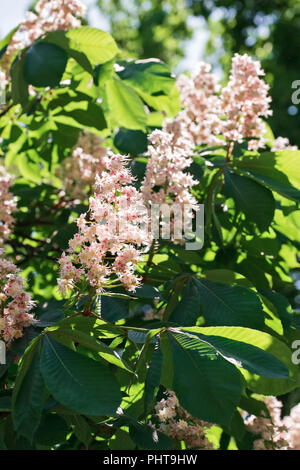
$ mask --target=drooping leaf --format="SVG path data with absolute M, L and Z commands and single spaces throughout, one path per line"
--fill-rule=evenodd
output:
M 40 358 L 39 349 L 36 345 L 32 358 L 29 354 L 25 357 L 25 362 L 31 360 L 24 376 L 21 369 L 17 385 L 14 390 L 13 397 L 13 415 L 14 425 L 17 432 L 31 440 L 40 422 L 45 396 L 45 387 L 40 368 Z M 26 364 L 23 364 L 23 371 L 26 367 Z
M 147 450 L 168 450 L 172 449 L 173 444 L 171 439 L 163 433 L 156 431 L 152 429 L 147 425 L 143 425 L 140 423 L 132 423 L 130 426 L 130 431 L 129 433 L 130 437 L 136 444 L 140 449 Z
M 105 82 L 105 89 L 104 93 L 103 106 L 106 118 L 109 122 L 111 127 L 123 127 L 128 129 L 144 131 L 146 126 L 147 118 L 143 103 L 135 91 L 119 79 L 114 78 Z
M 224 170 L 225 179 L 225 191 L 228 196 L 233 198 L 236 204 L 237 209 L 241 210 L 246 216 L 247 220 L 254 221 L 262 232 L 267 229 L 274 217 L 275 205 L 275 201 L 271 191 L 265 187 L 249 178 L 235 174 L 227 169 Z
M 28 83 L 25 81 L 23 69 L 24 65 L 25 55 L 23 52 L 21 56 L 14 61 L 11 68 L 11 80 L 12 86 L 11 90 L 12 96 L 13 101 L 15 104 L 20 103 L 23 107 L 27 105 L 29 96 L 28 87 Z
M 256 328 L 262 328 L 264 321 L 264 314 L 260 300 L 254 292 L 242 286 L 229 286 L 198 278 L 195 281 L 199 290 L 202 302 L 204 316 L 209 325 L 242 326 Z
M 299 151 L 284 150 L 283 151 L 271 152 L 264 152 L 257 156 L 246 156 L 240 161 L 235 163 L 241 173 L 246 174 L 253 179 L 285 197 L 300 202 L 300 192 Z
M 128 83 L 135 88 L 140 89 L 145 92 L 151 94 L 163 93 L 167 95 L 169 94 L 174 84 L 174 80 L 166 64 L 156 59 L 145 59 L 147 60 L 129 61 L 119 61 L 120 68 L 117 72 L 121 79 Z
M 44 380 L 47 387 L 50 392 L 58 402 L 80 413 L 91 415 L 114 415 L 121 402 L 121 393 L 116 379 L 108 367 L 99 362 L 95 361 L 73 351 L 59 343 L 46 334 L 41 359 L 41 369 Z
M 292 363 L 292 351 L 286 344 L 267 333 L 249 328 L 231 327 L 209 327 L 200 329 L 203 334 L 220 336 L 250 344 L 267 352 L 276 358 L 288 368 L 290 374 L 290 378 L 270 378 L 259 376 L 246 370 L 240 369 L 247 383 L 247 387 L 255 393 L 260 393 L 264 395 L 281 395 L 287 393 L 297 387 L 300 382 L 300 376 L 298 367 Z M 198 327 L 188 327 L 189 331 L 198 331 Z
M 175 308 L 170 317 L 169 321 L 176 323 L 182 326 L 194 325 L 201 311 L 201 297 L 199 289 L 196 280 L 190 278 L 187 282 L 183 292 L 181 300 Z
M 289 378 L 289 370 L 281 361 L 267 352 L 253 345 L 227 338 L 213 335 L 203 334 L 199 331 L 207 331 L 200 327 L 196 336 L 200 339 L 206 342 L 216 349 L 224 358 L 236 365 L 251 372 L 264 377 L 277 378 Z
M 215 349 L 208 344 L 182 334 L 173 333 L 169 334 L 170 346 L 172 349 L 172 354 L 174 366 L 173 388 L 178 398 L 181 405 L 190 413 L 194 416 L 207 421 L 225 425 L 229 425 L 235 409 L 240 399 L 242 389 L 240 373 L 235 366 L 226 361 L 223 357 L 216 353 Z

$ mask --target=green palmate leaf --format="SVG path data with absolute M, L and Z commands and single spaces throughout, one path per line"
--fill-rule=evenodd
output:
M 147 411 L 149 405 L 152 401 L 154 397 L 154 394 L 156 387 L 160 386 L 162 370 L 163 356 L 161 348 L 159 342 L 157 342 L 155 349 L 152 355 L 151 362 L 147 374 L 145 382 L 145 395 L 144 399 L 145 407 L 145 411 Z
M 252 284 L 258 288 L 270 288 L 268 277 L 267 275 L 270 268 L 267 261 L 265 257 L 256 257 L 248 254 L 246 258 L 238 265 L 239 271 L 248 279 L 252 282 Z M 244 326 L 250 326 L 249 324 Z
M 170 316 L 169 321 L 179 324 L 183 326 L 190 325 L 194 325 L 201 311 L 201 297 L 197 282 L 194 278 L 189 278 L 183 292 L 181 300 L 176 307 Z
M 98 29 L 87 26 L 84 26 L 66 31 L 57 31 L 49 33 L 45 38 L 45 41 L 55 44 L 64 49 L 68 56 L 73 58 L 86 70 L 91 74 L 93 74 L 93 67 L 99 64 L 103 64 L 112 60 L 118 52 L 118 49 L 116 44 L 112 37 L 107 33 Z
M 282 210 L 275 210 L 275 217 L 274 221 L 276 230 L 277 230 L 283 234 L 292 241 L 295 242 L 300 243 L 300 210 L 296 210 L 286 215 L 285 215 Z
M 27 83 L 38 87 L 47 87 L 45 86 L 53 87 L 57 86 L 61 80 L 66 67 L 68 58 L 64 50 L 58 46 L 42 42 L 38 42 L 30 47 L 25 56 L 23 70 L 25 79 Z
M 169 94 L 174 85 L 174 78 L 171 74 L 167 65 L 157 59 L 145 59 L 147 60 L 129 61 L 119 61 L 120 68 L 117 72 L 121 79 L 128 83 L 133 87 L 141 90 L 147 93 L 152 94 L 161 92 L 167 95 Z
M 240 367 L 254 373 L 264 377 L 277 378 L 289 378 L 289 370 L 283 363 L 266 351 L 250 344 L 228 338 L 206 334 L 207 328 L 194 328 L 193 333 L 197 329 L 198 333 L 195 333 L 198 338 L 208 343 L 227 360 Z M 185 331 L 189 331 L 187 328 Z
M 39 304 L 35 310 L 35 314 L 38 321 L 35 325 L 43 328 L 48 327 L 59 321 L 64 319 L 64 313 L 62 309 L 64 302 L 53 299 L 49 301 L 43 302 Z
M 12 400 L 10 395 L 3 395 L 5 396 L 0 396 L 0 412 L 10 412 L 11 410 L 11 408 Z
M 117 326 L 109 324 L 102 320 L 93 316 L 88 317 L 78 314 L 73 316 L 68 317 L 61 321 L 56 325 L 57 327 L 70 328 L 82 331 L 90 335 L 92 334 L 98 338 L 106 338 L 111 339 L 121 335 L 125 335 L 124 331 Z
M 287 299 L 282 295 L 274 291 L 267 289 L 260 289 L 260 294 L 268 300 L 273 306 L 277 315 L 280 319 L 282 323 L 284 330 L 287 331 L 292 321 L 293 317 L 293 313 L 290 305 Z
M 55 110 L 53 114 L 53 121 L 58 125 L 63 125 L 77 128 L 82 129 L 89 130 L 93 133 L 97 133 L 101 130 L 107 127 L 102 108 L 99 104 L 84 100 L 85 101 L 78 101 L 74 104 L 75 103 L 67 103 L 63 106 L 58 106 Z
M 41 161 L 37 153 L 34 149 L 30 149 L 27 153 L 23 152 L 18 154 L 18 158 L 16 160 L 16 164 L 21 174 L 26 180 L 31 181 L 37 183 L 41 183 L 42 179 L 41 174 Z
M 143 103 L 135 91 L 119 79 L 113 78 L 105 83 L 104 91 L 103 106 L 106 118 L 109 122 L 111 127 L 124 127 L 124 128 L 137 130 L 139 129 L 144 131 L 147 123 L 147 117 Z
M 147 450 L 168 450 L 173 448 L 173 443 L 171 439 L 167 436 L 160 432 L 154 431 L 148 426 L 137 422 L 131 424 L 129 433 L 130 437 L 140 449 Z
M 300 179 L 299 158 L 300 152 L 288 150 L 273 152 L 265 152 L 258 156 L 245 156 L 241 161 L 233 163 L 238 169 L 238 170 L 271 189 L 289 199 L 291 199 L 300 202 Z
M 201 297 L 203 309 L 203 314 L 207 322 L 212 325 L 242 326 L 256 328 L 262 328 L 264 323 L 264 314 L 260 300 L 254 292 L 242 286 L 229 286 L 212 282 L 207 280 L 197 278 L 195 280 Z
M 156 127 L 156 124 L 159 128 L 162 124 L 162 120 L 167 116 L 169 117 L 174 116 L 180 111 L 180 97 L 178 89 L 175 85 L 168 96 L 160 94 L 156 95 L 151 95 L 141 90 L 135 89 L 144 102 L 151 108 L 162 113 L 159 119 L 159 115 L 155 114 L 151 118 L 151 113 L 147 115 L 148 125 Z M 154 123 L 150 122 L 154 117 Z
M 39 345 L 40 337 L 33 339 L 31 343 L 27 348 L 25 351 L 21 361 L 16 379 L 12 398 L 12 402 L 14 406 L 14 404 L 20 388 L 25 376 L 26 375 L 32 360 Z
M 147 333 L 144 329 L 144 331 L 137 331 L 132 329 L 128 331 L 128 339 L 133 342 L 139 344 L 143 344 L 146 342 L 147 338 Z
M 96 339 L 96 337 L 82 331 L 73 328 L 53 327 L 52 329 L 48 327 L 48 334 L 52 337 L 57 341 L 73 349 L 73 346 L 76 342 L 85 347 L 89 350 L 96 352 L 98 356 L 108 362 L 128 371 L 129 372 L 134 373 L 130 366 L 119 356 L 119 354 L 104 343 Z
M 121 395 L 118 383 L 115 377 L 108 367 L 99 362 L 95 361 L 73 351 L 59 343 L 46 334 L 41 359 L 41 370 L 46 385 L 49 391 L 59 403 L 73 410 L 85 414 L 92 415 L 114 415 L 121 402 Z
M 83 26 L 78 28 L 67 31 L 65 36 L 70 40 L 70 44 L 72 48 L 85 54 L 92 65 L 102 64 L 111 60 L 115 57 L 118 52 L 118 48 L 112 36 L 106 32 L 99 30 L 99 29 L 87 26 Z
M 288 368 L 290 374 L 290 378 L 269 378 L 259 376 L 246 370 L 240 369 L 247 382 L 247 387 L 254 392 L 266 395 L 280 395 L 295 389 L 300 382 L 300 374 L 297 366 L 292 363 L 292 353 L 290 348 L 285 344 L 267 333 L 247 328 L 231 327 L 208 327 L 200 329 L 202 334 L 221 336 L 230 339 L 243 342 L 257 347 L 267 352 L 276 358 Z M 189 332 L 199 331 L 198 327 L 188 327 Z
M 246 287 L 252 287 L 252 285 L 250 281 L 240 274 L 228 269 L 212 269 L 214 270 L 210 270 L 204 271 L 204 274 L 207 280 L 220 283 L 229 284 L 229 285 L 236 284 L 243 285 Z
M 105 296 L 101 296 L 101 314 L 104 319 L 111 322 L 115 322 L 123 318 L 127 318 L 129 314 L 129 299 L 125 298 L 116 298 L 107 296 L 103 295 Z
M 137 288 L 134 294 L 135 296 L 136 297 L 146 299 L 160 298 L 161 293 L 160 292 L 157 288 L 154 287 L 149 284 L 143 283 L 143 285 L 142 286 Z
M 243 439 L 246 429 L 244 421 L 239 411 L 235 409 L 229 428 L 225 427 L 225 432 L 227 431 L 229 435 L 234 437 L 235 439 L 239 441 L 239 440 Z
M 110 441 L 109 445 L 111 450 L 118 450 L 118 451 L 122 450 L 126 450 L 126 451 L 130 450 L 134 450 L 136 445 L 135 444 L 130 437 L 129 433 L 121 429 L 118 429 L 114 436 Z
M 261 231 L 265 231 L 273 220 L 275 208 L 275 201 L 271 191 L 260 184 L 246 177 L 235 174 L 226 168 L 224 172 L 225 178 L 225 189 L 226 195 L 233 198 L 236 204 L 237 209 L 241 210 L 249 220 L 255 222 Z
M 56 414 L 51 413 L 44 413 L 39 427 L 37 430 L 35 438 L 38 443 L 42 445 L 49 446 L 53 446 L 58 443 L 66 440 L 66 437 L 69 431 L 68 427 L 66 423 L 62 417 Z
M 241 378 L 239 371 L 231 364 L 218 354 L 214 348 L 208 344 L 182 334 L 169 334 L 170 346 L 172 350 L 172 355 L 174 366 L 174 376 L 172 386 L 178 397 L 180 404 L 190 413 L 194 416 L 207 421 L 225 425 L 229 425 L 235 409 L 239 402 L 242 391 Z M 166 365 L 164 362 L 164 369 Z
M 14 425 L 17 432 L 30 439 L 32 439 L 35 432 L 40 422 L 45 395 L 45 387 L 40 368 L 40 357 L 38 345 L 37 341 L 27 353 L 23 359 L 24 362 L 21 367 L 13 394 L 13 415 Z
M 74 432 L 79 441 L 84 443 L 86 448 L 87 448 L 92 439 L 92 431 L 87 421 L 83 416 L 79 415 L 74 415 L 72 420 L 74 423 Z
M 121 128 L 117 133 L 114 138 L 114 144 L 121 152 L 134 155 L 137 155 L 143 153 L 147 150 L 147 134 L 141 131 L 132 130 L 123 128 Z
M 25 53 L 22 53 L 21 56 L 14 61 L 11 68 L 11 90 L 13 102 L 16 104 L 19 103 L 24 107 L 28 103 L 29 93 L 28 88 L 28 84 L 25 80 L 23 70 L 25 57 Z
M 264 413 L 267 417 L 269 413 L 264 401 L 255 399 L 256 398 L 242 396 L 241 399 L 239 406 L 241 409 L 245 410 L 250 414 L 256 415 L 257 416 L 262 416 Z

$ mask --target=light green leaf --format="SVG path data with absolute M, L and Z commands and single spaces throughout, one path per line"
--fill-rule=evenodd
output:
M 109 122 L 111 127 L 124 127 L 128 129 L 136 129 L 145 130 L 147 118 L 143 103 L 135 91 L 119 79 L 114 78 L 105 82 L 103 105 L 105 116 Z
M 240 171 L 262 184 L 277 192 L 285 197 L 300 202 L 300 164 L 299 166 L 300 151 L 283 150 L 272 153 L 273 152 L 265 152 L 257 156 L 244 156 L 241 161 L 235 161 L 234 164 Z

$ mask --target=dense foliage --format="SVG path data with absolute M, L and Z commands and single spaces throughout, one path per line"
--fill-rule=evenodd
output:
M 231 58 L 234 53 L 247 53 L 260 60 L 266 73 L 266 79 L 270 86 L 274 113 L 270 121 L 274 132 L 287 137 L 294 143 L 300 146 L 299 129 L 299 115 L 297 107 L 293 106 L 291 97 L 293 92 L 292 83 L 299 79 L 299 41 L 300 7 L 298 0 L 262 0 L 258 2 L 253 0 L 184 0 L 180 2 L 171 0 L 160 1 L 125 0 L 97 0 L 102 15 L 105 15 L 115 39 L 125 55 L 129 53 L 131 57 L 147 58 L 152 55 L 152 51 L 156 51 L 156 56 L 167 63 L 175 66 L 189 52 L 189 48 L 193 48 L 193 58 L 197 54 L 201 56 L 204 50 L 208 61 L 216 65 L 221 64 L 226 76 L 231 66 Z M 189 43 L 194 31 L 196 37 Z
M 291 274 L 298 268 L 300 179 L 299 151 L 274 136 L 262 119 L 270 116 L 268 91 L 260 65 L 246 56 L 233 57 L 229 83 L 220 91 L 208 65 L 201 63 L 193 75 L 175 78 L 160 60 L 120 60 L 115 40 L 107 33 L 88 26 L 81 26 L 78 0 L 52 0 L 54 21 L 48 22 L 50 4 L 41 0 L 35 13 L 1 42 L 1 87 L 6 93 L 6 104 L 1 108 L 0 239 L 0 330 L 7 347 L 6 364 L 0 365 L 0 445 L 2 449 L 117 449 L 300 448 L 298 394 L 300 379 L 297 351 L 300 325 L 299 314 L 294 311 L 295 286 Z M 136 225 L 136 208 L 142 197 L 148 210 L 153 204 L 205 206 L 204 246 L 190 251 L 171 232 L 171 239 L 148 240 L 146 213 L 143 227 Z M 129 201 L 124 232 L 112 233 L 106 219 L 121 212 L 123 199 Z

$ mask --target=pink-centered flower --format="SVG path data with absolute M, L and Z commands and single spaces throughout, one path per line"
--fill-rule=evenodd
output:
M 87 132 L 86 132 L 80 136 L 76 145 L 72 150 L 72 156 L 65 158 L 55 174 L 62 180 L 62 195 L 66 195 L 72 198 L 81 201 L 86 198 L 88 190 L 94 187 L 96 173 L 99 174 L 107 168 L 107 148 L 103 146 L 103 139 L 100 137 Z
M 146 247 L 150 241 L 148 230 L 149 221 L 147 212 L 143 204 L 143 198 L 141 194 L 133 185 L 134 180 L 129 170 L 126 166 L 127 161 L 126 157 L 108 152 L 107 157 L 107 168 L 96 176 L 96 191 L 94 196 L 90 198 L 89 211 L 79 217 L 77 222 L 78 232 L 69 243 L 68 254 L 64 253 L 59 261 L 60 265 L 60 278 L 57 283 L 64 295 L 68 289 L 72 289 L 84 278 L 96 291 L 100 291 L 104 288 L 118 284 L 122 284 L 127 290 L 133 291 L 139 286 L 141 279 L 136 272 L 136 268 L 142 257 L 142 249 Z
M 9 189 L 12 182 L 12 178 L 7 172 L 4 167 L 0 166 L 0 247 L 4 245 L 5 240 L 7 240 L 12 230 L 14 223 L 14 219 L 12 215 L 16 209 L 17 203 L 16 197 L 12 195 Z
M 13 262 L 5 258 L 4 250 L 0 248 L 0 338 L 3 340 L 9 345 L 13 339 L 20 338 L 23 334 L 23 329 L 34 322 L 34 316 L 30 312 L 34 305 L 30 294 L 26 293 L 24 289 L 24 282 L 19 273 L 18 269 Z

